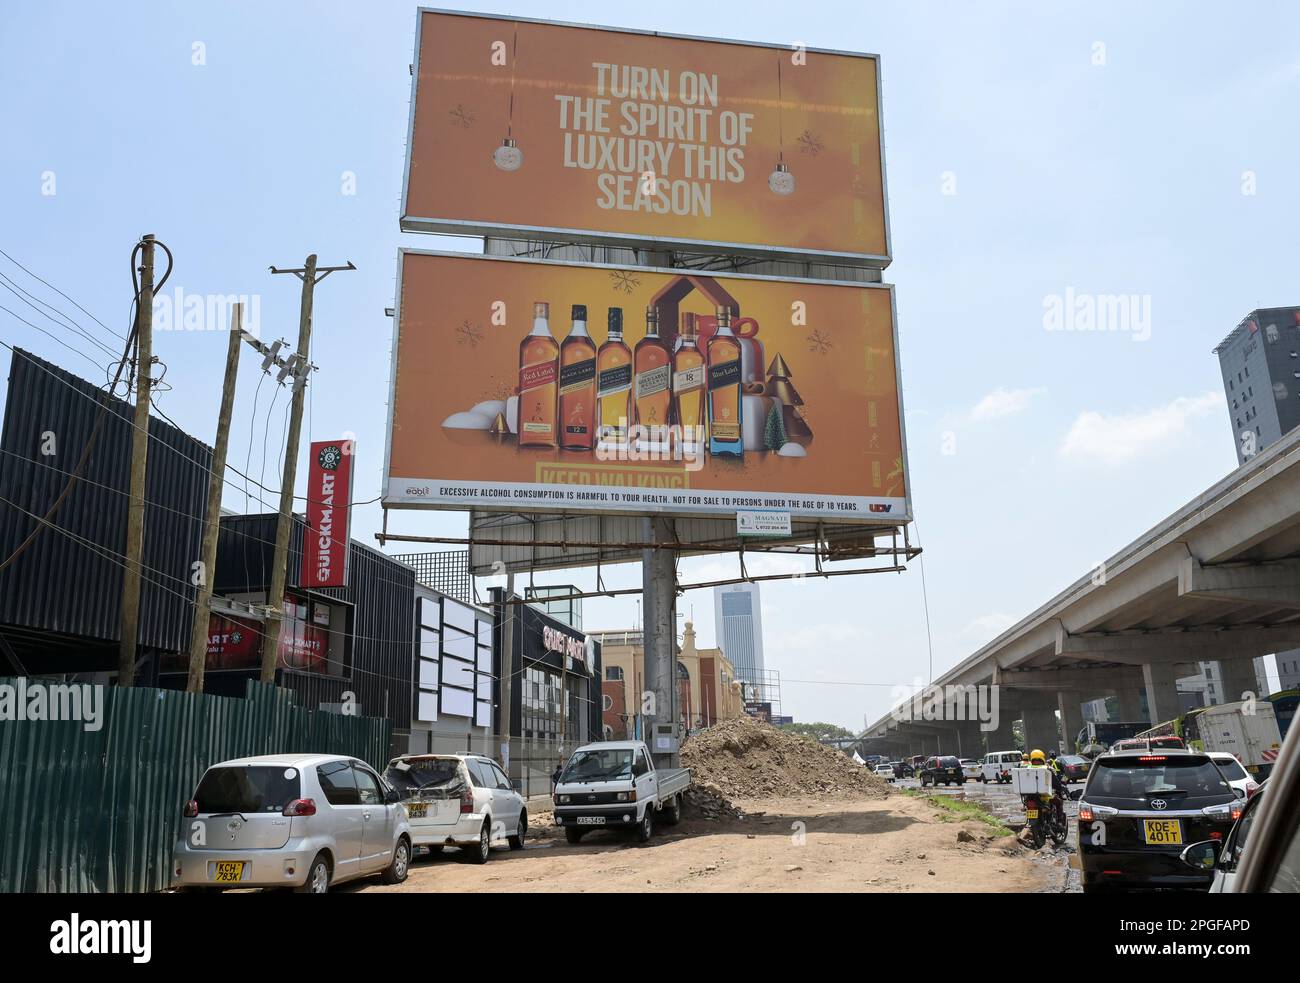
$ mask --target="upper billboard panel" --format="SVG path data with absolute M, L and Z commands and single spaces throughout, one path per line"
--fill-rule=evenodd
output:
M 384 505 L 389 506 L 539 512 L 734 516 L 738 510 L 774 509 L 795 517 L 894 526 L 910 519 L 891 286 L 855 284 L 405 251 L 401 254 Z
M 871 55 L 717 40 L 423 9 L 419 21 L 401 228 L 406 231 L 503 236 L 745 254 L 773 258 L 814 258 L 883 268 L 891 261 L 884 187 L 878 59 Z

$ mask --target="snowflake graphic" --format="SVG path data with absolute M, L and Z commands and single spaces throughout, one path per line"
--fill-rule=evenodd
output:
M 470 128 L 474 123 L 476 118 L 473 111 L 463 105 L 458 103 L 455 108 L 449 111 L 450 123 L 454 126 L 459 126 L 466 129 Z
M 819 155 L 825 148 L 821 140 L 816 134 L 809 130 L 805 130 L 798 140 L 801 152 L 814 156 Z
M 457 327 L 458 343 L 463 345 L 467 343 L 472 347 L 476 347 L 483 338 L 481 327 L 466 320 Z
M 816 329 L 805 338 L 809 344 L 809 350 L 824 355 L 833 347 L 829 334 L 823 332 L 819 329 Z
M 621 291 L 627 294 L 633 293 L 636 288 L 640 286 L 640 279 L 636 274 L 626 271 L 612 271 L 609 275 L 612 283 L 613 289 L 617 291 Z

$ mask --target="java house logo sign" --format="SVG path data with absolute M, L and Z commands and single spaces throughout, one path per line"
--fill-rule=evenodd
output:
M 547 651 L 555 651 L 577 661 L 586 661 L 586 644 L 585 639 L 575 638 L 549 626 L 543 626 L 543 643 Z
M 311 464 L 308 482 L 307 527 L 304 536 L 300 585 L 304 587 L 346 587 L 352 481 L 352 445 L 350 441 L 336 440 L 311 443 Z

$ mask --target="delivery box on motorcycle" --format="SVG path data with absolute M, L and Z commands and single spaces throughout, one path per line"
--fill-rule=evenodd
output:
M 1044 795 L 1051 793 L 1051 771 L 1046 768 L 1013 768 L 1012 773 L 1012 779 L 1015 792 L 1021 795 L 1039 794 Z

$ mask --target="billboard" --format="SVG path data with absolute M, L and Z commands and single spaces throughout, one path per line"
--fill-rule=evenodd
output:
M 318 588 L 347 586 L 347 565 L 349 549 L 350 502 L 352 487 L 353 442 L 349 439 L 312 442 L 310 446 L 307 505 L 299 583 L 305 587 Z
M 421 10 L 418 24 L 401 226 L 404 231 L 489 235 L 804 258 L 883 267 L 890 261 L 881 128 L 879 65 L 876 56 L 787 45 L 767 45 L 448 11 Z
M 805 518 L 895 526 L 910 519 L 892 289 L 887 285 L 800 280 L 403 250 L 400 256 L 384 504 L 391 507 L 641 515 L 730 516 L 743 509 L 778 509 Z

